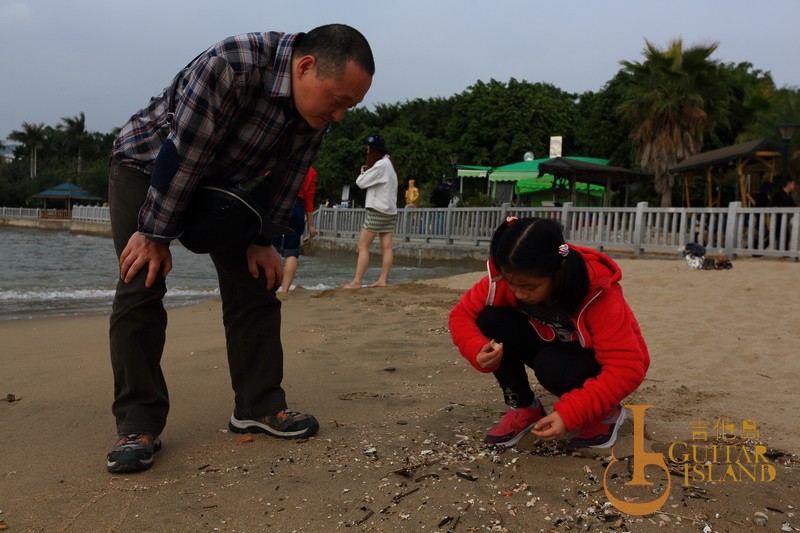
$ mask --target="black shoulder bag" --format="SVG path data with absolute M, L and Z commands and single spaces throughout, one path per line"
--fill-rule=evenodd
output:
M 252 244 L 270 245 L 275 237 L 293 232 L 290 228 L 273 223 L 267 219 L 265 211 L 250 194 L 235 186 L 219 184 L 199 185 L 181 219 L 183 230 L 179 240 L 184 247 L 195 253 L 223 252 L 235 248 L 242 248 Z

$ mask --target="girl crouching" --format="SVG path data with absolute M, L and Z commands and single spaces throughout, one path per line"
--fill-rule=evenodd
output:
M 625 299 L 620 284 L 621 270 L 611 258 L 594 250 L 565 243 L 561 224 L 551 219 L 509 217 L 495 232 L 490 247 L 488 274 L 464 294 L 450 313 L 449 324 L 453 341 L 463 356 L 479 371 L 494 374 L 510 409 L 499 424 L 486 435 L 484 442 L 512 447 L 529 431 L 542 440 L 562 439 L 571 434 L 569 446 L 573 448 L 607 448 L 613 446 L 625 416 L 621 401 L 642 384 L 651 360 L 637 321 Z M 558 397 L 549 415 L 534 393 L 529 382 L 526 367 L 531 368 L 542 387 Z

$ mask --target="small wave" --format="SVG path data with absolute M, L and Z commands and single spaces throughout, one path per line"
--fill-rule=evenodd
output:
M 177 288 L 170 288 L 167 293 L 166 298 L 175 297 L 180 297 L 184 298 L 191 297 L 197 297 L 201 298 L 206 297 L 212 297 L 219 296 L 219 289 L 199 289 Z
M 314 285 L 300 285 L 303 289 L 311 291 L 321 291 L 330 290 L 336 288 L 336 286 L 323 283 L 319 283 Z M 297 286 L 293 284 L 292 288 L 296 288 Z
M 110 312 L 115 291 L 110 289 L 74 289 L 68 290 L 17 289 L 0 291 L 0 320 L 4 320 L 50 316 L 68 316 Z M 169 290 L 163 301 L 166 307 L 179 307 L 203 302 L 219 296 L 219 289 L 174 288 Z
M 74 289 L 66 290 L 60 289 L 56 290 L 52 289 L 13 289 L 11 290 L 0 290 L 0 301 L 28 301 L 32 302 L 39 301 L 70 300 L 93 300 L 109 298 L 113 298 L 114 290 L 106 289 Z
M 10 290 L 0 290 L 0 301 L 30 301 L 28 302 L 67 300 L 72 301 L 113 299 L 116 290 L 110 289 L 72 289 L 66 290 L 60 289 L 56 290 L 50 289 L 12 289 Z M 213 297 L 219 295 L 219 289 L 193 289 L 175 288 L 168 290 L 166 298 L 175 297 L 185 298 L 202 297 Z

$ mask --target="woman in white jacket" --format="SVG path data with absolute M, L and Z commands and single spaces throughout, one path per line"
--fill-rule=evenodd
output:
M 376 236 L 379 235 L 382 254 L 382 267 L 379 279 L 368 287 L 386 287 L 393 260 L 392 239 L 397 217 L 397 197 L 398 181 L 396 169 L 389 157 L 384 139 L 379 135 L 370 135 L 365 142 L 367 146 L 367 163 L 361 167 L 361 172 L 355 184 L 362 189 L 366 189 L 366 201 L 367 215 L 361 230 L 358 245 L 358 256 L 355 275 L 351 282 L 342 285 L 343 288 L 361 288 L 364 276 L 369 264 L 369 249 Z

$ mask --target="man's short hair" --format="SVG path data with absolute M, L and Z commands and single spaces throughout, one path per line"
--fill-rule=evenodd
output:
M 298 56 L 312 55 L 317 59 L 318 76 L 322 78 L 335 77 L 342 73 L 348 61 L 352 61 L 360 67 L 370 76 L 374 76 L 375 69 L 374 60 L 370 45 L 364 36 L 358 30 L 343 24 L 329 24 L 315 28 L 307 33 L 300 35 L 296 41 L 294 52 Z

